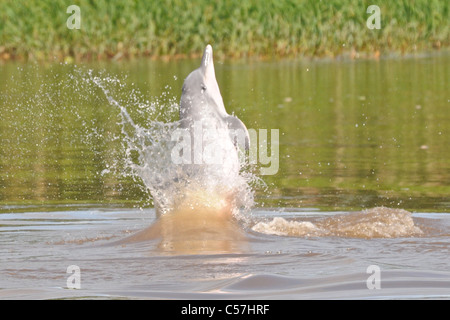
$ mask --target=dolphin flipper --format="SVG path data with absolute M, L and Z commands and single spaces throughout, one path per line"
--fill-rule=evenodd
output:
M 235 116 L 226 116 L 225 120 L 228 126 L 230 137 L 235 145 L 248 152 L 250 145 L 250 140 L 248 131 L 244 123 L 240 119 Z

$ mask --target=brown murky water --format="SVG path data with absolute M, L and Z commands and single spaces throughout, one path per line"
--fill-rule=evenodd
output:
M 238 299 L 357 299 L 392 298 L 397 299 L 450 298 L 450 262 L 449 258 L 450 222 L 449 214 L 431 213 L 413 213 L 383 208 L 361 212 L 324 212 L 304 210 L 254 210 L 248 225 L 244 226 L 226 218 L 211 220 L 205 212 L 195 219 L 196 225 L 179 226 L 187 221 L 184 217 L 172 217 L 165 221 L 156 221 L 154 210 L 101 209 L 65 208 L 58 212 L 33 212 L 33 208 L 16 208 L 20 213 L 0 214 L 0 248 L 1 264 L 0 299 L 97 298 Z M 72 265 L 79 267 L 80 289 L 71 289 L 67 282 L 72 273 L 67 273 L 67 268 Z M 379 268 L 379 289 L 371 287 L 373 272 L 367 269 L 374 265 Z

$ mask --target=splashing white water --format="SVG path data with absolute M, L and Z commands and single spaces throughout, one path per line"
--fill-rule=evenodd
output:
M 239 161 L 239 157 L 229 158 L 221 165 L 191 166 L 186 171 L 186 165 L 175 163 L 172 158 L 172 151 L 174 147 L 173 134 L 180 126 L 180 121 L 157 121 L 158 114 L 170 114 L 178 111 L 178 105 L 172 101 L 169 106 L 156 103 L 139 102 L 136 96 L 141 96 L 136 89 L 132 90 L 134 99 L 133 104 L 139 106 L 138 110 L 148 118 L 145 127 L 136 123 L 130 115 L 129 109 L 130 103 L 120 101 L 112 95 L 111 89 L 118 86 L 122 90 L 130 90 L 130 88 L 124 88 L 119 79 L 106 75 L 95 75 L 90 69 L 83 78 L 88 83 L 100 89 L 109 103 L 120 112 L 120 123 L 123 146 L 125 153 L 124 161 L 129 174 L 139 178 L 151 194 L 155 206 L 160 214 L 171 212 L 181 206 L 191 208 L 197 207 L 202 208 L 206 207 L 219 211 L 225 210 L 236 216 L 248 211 L 253 205 L 253 189 L 249 186 L 251 182 L 257 180 L 256 176 L 245 170 L 245 163 Z M 239 170 L 233 175 L 224 166 L 238 166 Z M 225 136 L 229 141 L 229 135 L 226 131 Z M 160 108 L 167 110 L 161 112 Z

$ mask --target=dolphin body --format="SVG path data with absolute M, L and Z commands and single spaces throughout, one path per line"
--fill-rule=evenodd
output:
M 235 146 L 241 147 L 244 151 L 248 151 L 250 142 L 248 130 L 242 121 L 234 115 L 230 115 L 226 112 L 224 104 L 215 75 L 212 46 L 208 44 L 204 51 L 200 67 L 190 73 L 185 80 L 182 89 L 182 93 L 180 101 L 180 115 L 181 127 L 188 128 L 193 132 L 193 126 L 201 124 L 203 129 L 228 129 L 229 136 Z
M 248 130 L 242 121 L 235 116 L 227 114 L 216 78 L 213 60 L 213 53 L 211 45 L 207 45 L 204 51 L 200 67 L 191 72 L 184 81 L 180 101 L 180 119 L 177 130 L 183 130 L 183 148 L 172 148 L 172 155 L 176 155 L 178 159 L 181 153 L 183 158 L 175 170 L 177 186 L 181 185 L 177 192 L 182 202 L 188 199 L 195 207 L 200 203 L 205 204 L 205 194 L 209 202 L 213 199 L 215 203 L 207 206 L 213 207 L 219 204 L 224 208 L 238 207 L 240 200 L 239 194 L 246 194 L 242 190 L 246 188 L 247 184 L 244 177 L 240 175 L 240 170 L 250 143 Z
M 182 138 L 188 140 L 181 152 L 192 153 L 198 141 L 191 139 L 209 139 L 210 144 L 203 143 L 200 151 L 204 156 L 207 152 L 220 154 L 216 163 L 181 162 L 174 161 L 173 155 L 179 153 L 177 147 L 171 150 L 172 162 L 167 164 L 171 169 L 168 174 L 174 175 L 170 182 L 155 199 L 156 214 L 159 219 L 151 226 L 119 242 L 121 244 L 157 239 L 162 239 L 158 246 L 161 250 L 185 253 L 240 252 L 246 245 L 246 239 L 233 217 L 248 196 L 247 182 L 240 174 L 239 148 L 249 150 L 249 134 L 243 122 L 235 116 L 227 114 L 215 75 L 211 45 L 206 45 L 200 67 L 190 73 L 184 81 L 180 105 L 180 119 L 175 132 L 183 133 Z M 168 202 L 157 201 L 159 196 Z M 208 137 L 208 131 L 217 133 Z M 200 137 L 196 136 L 200 128 Z

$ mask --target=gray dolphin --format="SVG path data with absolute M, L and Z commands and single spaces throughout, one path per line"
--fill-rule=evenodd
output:
M 222 126 L 229 129 L 230 137 L 235 145 L 240 147 L 248 152 L 250 142 L 248 130 L 242 121 L 234 115 L 229 115 L 226 111 L 217 81 L 215 75 L 212 46 L 208 44 L 204 51 L 200 67 L 190 73 L 185 80 L 182 88 L 182 92 L 180 104 L 180 119 L 183 127 L 187 128 L 193 125 L 194 121 L 201 121 L 206 126 L 211 125 L 218 127 Z

